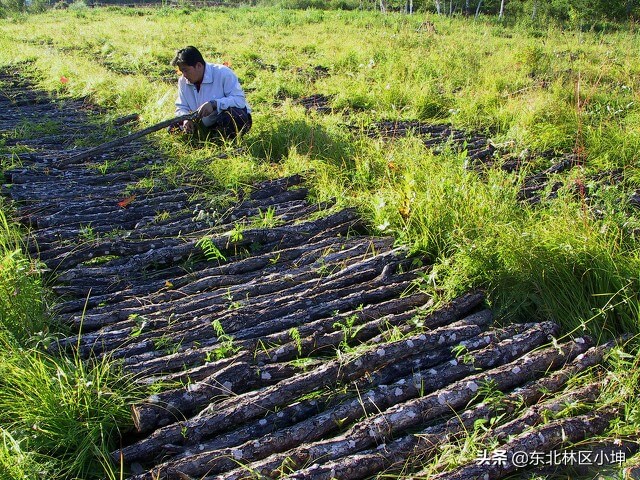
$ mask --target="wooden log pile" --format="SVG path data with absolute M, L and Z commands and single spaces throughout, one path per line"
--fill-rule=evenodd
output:
M 76 349 L 84 358 L 107 357 L 115 360 L 142 385 L 156 385 L 156 393 L 131 408 L 135 431 L 124 432 L 112 461 L 124 464 L 132 479 L 240 478 L 361 479 L 385 472 L 439 478 L 501 478 L 518 469 L 514 462 L 497 466 L 469 462 L 449 471 L 442 464 L 434 474 L 432 462 L 442 447 L 458 440 L 481 422 L 494 445 L 500 445 L 509 459 L 522 448 L 549 452 L 603 431 L 618 414 L 615 404 L 592 415 L 579 410 L 550 422 L 549 413 L 558 414 L 567 402 L 594 403 L 602 384 L 597 380 L 578 388 L 566 386 L 575 375 L 598 367 L 613 344 L 595 346 L 589 338 L 558 339 L 561 331 L 552 321 L 496 327 L 481 291 L 471 291 L 437 308 L 419 283 L 431 266 L 388 238 L 371 236 L 356 211 L 308 202 L 304 179 L 299 175 L 258 183 L 242 195 L 207 195 L 214 185 L 169 183 L 158 178 L 154 165 L 168 160 L 142 142 L 75 164 L 64 164 L 89 115 L 72 102 L 53 109 L 20 78 L 0 73 L 10 95 L 0 101 L 7 116 L 0 121 L 0 129 L 9 130 L 11 122 L 61 119 L 79 128 L 28 143 L 35 150 L 20 156 L 21 165 L 6 172 L 3 193 L 14 201 L 18 218 L 31 227 L 28 248 L 46 265 L 53 290 L 60 296 L 54 315 L 73 332 L 52 348 L 61 355 Z M 379 125 L 395 136 L 412 129 L 434 140 L 463 141 L 463 135 L 446 126 Z M 483 139 L 464 138 L 478 153 L 489 147 Z M 157 178 L 152 187 L 140 180 Z

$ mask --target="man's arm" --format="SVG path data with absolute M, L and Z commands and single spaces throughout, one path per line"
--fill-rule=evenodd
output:
M 177 116 L 186 114 L 190 113 L 193 109 L 189 104 L 189 93 L 187 90 L 187 85 L 183 78 L 180 78 L 178 82 L 178 95 L 175 102 L 175 112 Z
M 191 95 L 188 89 L 186 81 L 181 77 L 178 82 L 178 95 L 175 102 L 176 107 L 175 110 L 177 116 L 183 115 L 191 113 L 194 109 L 190 106 L 189 97 Z M 185 133 L 193 133 L 194 129 L 194 125 L 192 120 L 184 120 L 182 123 L 182 128 Z
M 247 106 L 245 95 L 240 85 L 238 78 L 232 70 L 226 67 L 221 69 L 222 77 L 222 83 L 224 95 L 223 97 L 215 99 L 217 103 L 217 112 L 227 109 L 231 107 L 243 108 Z

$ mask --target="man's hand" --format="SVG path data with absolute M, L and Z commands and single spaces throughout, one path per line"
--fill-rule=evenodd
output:
M 182 128 L 183 132 L 188 133 L 193 133 L 195 129 L 193 120 L 184 120 L 182 124 Z
M 199 107 L 197 111 L 198 113 L 198 118 L 201 118 L 206 117 L 214 113 L 215 109 L 217 105 L 215 100 L 213 100 L 209 102 L 206 102 Z

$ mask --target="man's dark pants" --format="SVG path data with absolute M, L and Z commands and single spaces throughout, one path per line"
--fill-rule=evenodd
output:
M 246 108 L 231 107 L 218 114 L 213 124 L 207 127 L 202 123 L 198 123 L 198 130 L 201 138 L 209 139 L 213 140 L 217 138 L 231 140 L 235 138 L 239 135 L 248 132 L 252 125 L 252 118 L 250 113 L 248 113 Z

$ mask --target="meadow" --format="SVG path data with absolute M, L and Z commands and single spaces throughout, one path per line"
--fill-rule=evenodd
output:
M 317 201 L 335 199 L 339 206 L 357 206 L 373 232 L 389 234 L 434 265 L 420 286 L 442 302 L 474 287 L 484 288 L 500 322 L 554 319 L 569 336 L 587 332 L 601 341 L 623 333 L 639 333 L 640 223 L 633 196 L 640 183 L 640 64 L 635 57 L 640 42 L 632 24 L 605 33 L 562 29 L 549 24 L 505 24 L 497 20 L 356 11 L 285 10 L 274 8 L 113 7 L 89 8 L 78 2 L 66 9 L 28 15 L 12 14 L 0 20 L 0 66 L 34 78 L 42 88 L 62 97 L 84 97 L 104 110 L 104 122 L 136 112 L 145 126 L 172 117 L 177 75 L 169 64 L 177 47 L 197 45 L 207 60 L 230 65 L 240 78 L 254 113 L 254 129 L 238 145 L 190 147 L 161 131 L 152 139 L 173 158 L 162 171 L 177 182 L 187 171 L 214 180 L 218 188 L 212 195 L 240 189 L 254 181 L 303 172 Z M 37 261 L 24 255 L 19 227 L 12 222 L 10 205 L 3 204 L 0 234 L 0 392 L 0 478 L 80 478 L 118 477 L 119 471 L 102 459 L 117 437 L 117 427 L 128 425 L 128 402 L 140 394 L 107 365 L 89 367 L 78 361 L 50 357 L 43 347 L 55 332 L 48 318 L 50 299 Z M 445 124 L 486 137 L 503 159 L 521 159 L 521 168 L 511 173 L 498 162 L 480 172 L 469 168 L 466 149 L 445 148 L 435 152 L 414 134 L 394 140 L 367 134 L 369 125 L 385 120 Z M 517 195 L 526 176 L 549 167 L 564 154 L 573 154 L 575 167 L 558 175 L 537 204 L 524 203 Z M 632 348 L 611 364 L 611 373 L 623 387 L 601 401 L 635 397 L 635 352 Z M 636 399 L 612 434 L 634 435 L 640 426 Z M 298 101 L 318 93 L 329 98 L 330 113 L 308 112 Z M 19 163 L 20 151 L 0 140 L 3 170 Z M 235 153 L 223 159 L 214 158 L 221 148 Z M 605 173 L 616 181 L 600 181 Z

